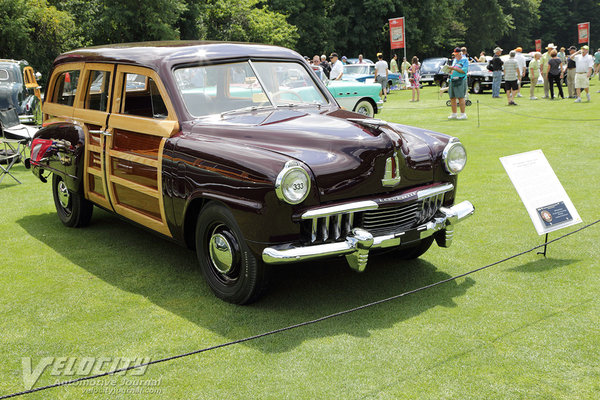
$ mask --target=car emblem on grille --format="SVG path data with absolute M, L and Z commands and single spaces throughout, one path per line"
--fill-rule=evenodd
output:
M 387 158 L 386 163 L 384 176 L 382 180 L 382 185 L 386 187 L 393 187 L 399 184 L 401 179 L 400 174 L 399 161 L 398 154 L 395 152 L 392 157 Z

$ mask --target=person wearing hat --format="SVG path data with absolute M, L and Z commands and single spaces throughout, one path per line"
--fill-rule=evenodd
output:
M 330 56 L 331 65 L 332 65 L 330 73 L 330 80 L 341 80 L 342 76 L 343 76 L 343 65 L 342 61 L 339 60 L 338 55 L 337 53 L 333 52 Z
M 503 49 L 497 46 L 494 50 L 494 55 L 492 59 L 488 64 L 487 69 L 493 72 L 492 93 L 492 98 L 500 98 L 500 89 L 502 78 L 502 72 L 503 62 L 500 57 Z
M 516 93 L 516 97 L 522 97 L 521 92 L 520 94 L 521 87 L 521 83 L 522 79 L 525 75 L 526 71 L 526 62 L 525 58 L 522 54 L 522 47 L 518 47 L 514 50 L 515 52 L 515 59 L 517 62 L 519 66 L 518 81 L 518 88 Z
M 591 101 L 589 90 L 589 79 L 593 71 L 594 59 L 589 53 L 589 46 L 585 45 L 581 47 L 581 50 L 570 56 L 575 62 L 576 66 L 575 86 L 577 97 L 575 101 L 577 103 L 581 103 L 581 89 L 585 90 L 587 97 L 587 101 Z
M 567 78 L 568 98 L 576 98 L 575 93 L 576 93 L 575 89 L 575 85 L 576 65 L 574 60 L 570 56 L 574 54 L 578 49 L 574 46 L 570 46 L 568 50 L 569 52 L 569 57 L 567 57 Z
M 550 52 L 557 48 L 552 42 L 546 48 L 547 51 L 543 54 L 541 59 L 542 63 L 542 72 L 544 83 L 544 98 L 549 98 L 549 92 L 550 88 L 549 79 L 548 75 L 549 69 Z
M 465 111 L 465 97 L 467 81 L 466 77 L 469 65 L 468 59 L 463 54 L 461 48 L 457 47 L 453 51 L 454 58 L 452 65 L 448 68 L 452 71 L 449 80 L 449 88 L 448 92 L 451 100 L 452 113 L 447 119 L 458 119 L 462 120 L 467 118 Z M 460 107 L 461 114 L 457 116 L 457 99 Z
M 347 65 L 348 64 L 347 59 L 347 57 L 346 56 L 342 56 L 341 60 L 343 65 Z

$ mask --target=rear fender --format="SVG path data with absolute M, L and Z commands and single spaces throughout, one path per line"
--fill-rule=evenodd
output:
M 84 165 L 85 134 L 81 126 L 71 123 L 55 123 L 42 128 L 35 134 L 31 144 L 31 157 L 30 161 L 32 172 L 44 182 L 46 181 L 43 175 L 45 171 L 59 174 L 72 192 L 83 192 L 82 182 Z

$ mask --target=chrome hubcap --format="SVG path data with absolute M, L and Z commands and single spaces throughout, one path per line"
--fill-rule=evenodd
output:
M 368 117 L 369 113 L 367 107 L 361 106 L 363 107 L 361 107 L 356 111 L 359 113 L 363 115 L 367 115 Z
M 213 233 L 213 234 L 210 240 L 209 248 L 210 258 L 215 268 L 222 274 L 226 274 L 233 268 L 233 253 L 232 246 L 224 235 L 220 233 Z
M 58 184 L 58 195 L 59 201 L 61 205 L 65 209 L 69 207 L 70 194 L 66 185 L 64 181 L 61 180 Z

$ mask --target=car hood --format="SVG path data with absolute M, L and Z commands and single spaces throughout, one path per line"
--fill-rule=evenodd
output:
M 415 132 L 411 132 L 409 127 L 399 125 L 371 126 L 353 121 L 348 118 L 365 119 L 362 115 L 340 110 L 328 112 L 293 110 L 279 110 L 226 116 L 214 121 L 207 119 L 196 121 L 192 127 L 192 135 L 208 135 L 235 142 L 245 146 L 256 147 L 287 156 L 306 165 L 311 171 L 318 189 L 321 202 L 340 200 L 391 192 L 404 188 L 432 182 L 435 162 L 433 142 L 440 140 Z M 388 158 L 397 152 L 401 179 L 395 187 L 385 187 L 382 183 Z

